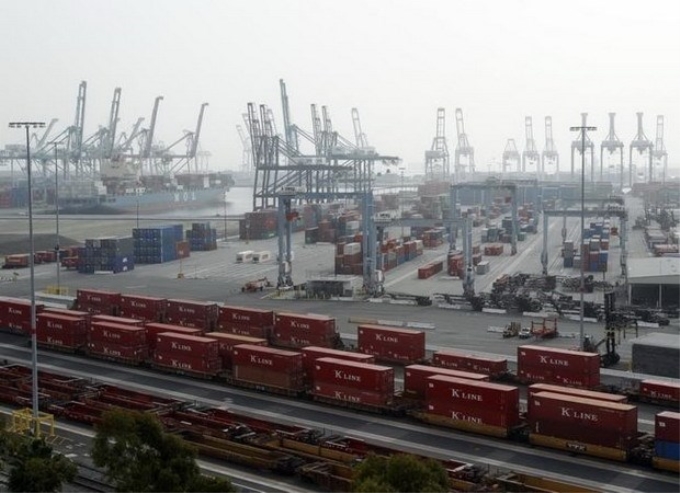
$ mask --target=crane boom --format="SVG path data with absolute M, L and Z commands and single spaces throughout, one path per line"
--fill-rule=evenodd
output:
M 192 145 L 189 154 L 188 158 L 194 158 L 196 155 L 199 139 L 202 127 L 202 125 L 205 109 L 208 105 L 208 103 L 202 103 L 199 113 L 198 119 L 195 132 L 193 138 Z
M 163 96 L 157 96 L 155 99 L 150 125 L 147 137 L 146 148 L 144 153 L 144 157 L 150 157 L 151 155 L 152 144 L 156 126 L 158 112 L 160 101 L 164 99 Z

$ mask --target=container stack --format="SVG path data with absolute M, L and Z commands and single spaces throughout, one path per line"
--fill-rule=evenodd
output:
M 451 251 L 447 254 L 447 271 L 448 275 L 456 277 L 463 278 L 465 273 L 465 267 L 464 256 L 463 252 L 459 250 Z
M 463 371 L 483 374 L 495 377 L 500 377 L 508 373 L 508 363 L 506 358 L 490 358 L 467 354 L 450 351 L 437 351 L 433 353 L 432 362 L 434 366 L 453 369 Z
M 573 241 L 564 241 L 562 253 L 563 253 L 563 264 L 564 268 L 574 268 L 574 256 L 575 250 Z
M 192 223 L 192 229 L 186 231 L 186 238 L 189 243 L 190 249 L 192 251 L 212 251 L 217 249 L 217 232 L 216 228 L 212 228 L 210 222 L 204 223 Z
M 494 244 L 485 245 L 483 254 L 486 256 L 498 256 L 503 254 L 504 252 L 504 245 L 501 243 L 492 243 Z
M 223 305 L 218 308 L 217 331 L 221 332 L 260 338 L 269 339 L 274 323 L 274 311 L 247 307 Z
M 522 380 L 535 383 L 554 383 L 567 386 L 586 388 L 592 388 L 600 385 L 600 355 L 596 353 L 591 353 L 539 346 L 526 345 L 518 347 L 517 354 L 518 377 Z
M 404 391 L 407 396 L 416 398 L 420 400 L 425 398 L 428 386 L 428 380 L 430 376 L 440 375 L 477 381 L 489 381 L 489 376 L 481 374 L 462 371 L 439 367 L 424 365 L 409 365 L 404 368 Z
M 183 239 L 183 226 L 180 224 L 147 228 L 134 228 L 132 232 L 134 244 L 134 253 L 136 262 L 142 264 L 157 264 L 175 260 L 179 258 L 178 249 L 185 255 L 185 249 L 180 244 Z
M 656 457 L 665 460 L 680 461 L 680 412 L 663 411 L 655 415 L 655 451 Z
M 77 316 L 70 316 L 56 313 L 44 312 L 37 315 L 36 323 L 37 331 L 37 342 L 42 345 L 54 348 L 73 350 L 79 349 L 87 344 L 88 328 L 88 322 L 85 317 Z
M 234 348 L 232 355 L 233 375 L 235 379 L 257 385 L 276 388 L 288 391 L 302 391 L 304 384 L 304 379 L 301 353 L 267 347 L 244 344 Z
M 94 321 L 90 324 L 89 335 L 89 342 L 88 347 L 90 354 L 99 357 L 136 364 L 139 364 L 146 360 L 148 353 L 148 347 L 146 341 L 146 331 L 144 327 L 119 323 Z
M 86 239 L 84 247 L 79 249 L 78 254 L 77 272 L 85 274 L 92 274 L 96 272 L 107 272 L 118 273 L 128 271 L 134 269 L 134 261 L 132 240 L 128 238 L 124 239 L 110 238 L 101 238 L 97 239 Z
M 435 248 L 443 244 L 444 238 L 445 228 L 435 228 L 424 232 L 422 238 L 423 244 L 425 248 Z
M 114 315 L 115 316 L 119 314 L 121 302 L 121 294 L 117 292 L 113 292 L 101 290 L 83 289 L 78 289 L 76 296 L 76 304 L 78 309 L 84 311 L 94 314 Z
M 637 437 L 638 412 L 636 406 L 549 392 L 538 392 L 531 396 L 529 405 L 528 422 L 531 432 L 530 439 L 533 444 L 561 447 L 562 442 L 567 441 L 575 444 L 581 444 L 585 449 L 589 445 L 600 448 L 620 450 L 623 456 L 634 444 Z
M 31 334 L 31 303 L 27 300 L 16 298 L 8 298 L 2 297 L 0 300 L 0 327 L 7 328 L 14 333 L 23 334 L 27 335 Z M 36 303 L 36 314 L 42 312 L 44 308 L 44 303 Z
M 334 347 L 337 343 L 338 335 L 336 329 L 336 319 L 324 315 L 287 313 L 277 312 L 274 317 L 274 324 L 271 336 L 271 341 L 272 345 L 288 348 L 301 348 L 307 346 Z
M 497 430 L 496 434 L 500 436 L 506 436 L 510 428 L 519 425 L 519 391 L 517 387 L 464 379 L 441 375 L 436 375 L 428 378 L 425 407 L 427 413 L 442 416 L 452 421 L 454 426 L 469 429 L 473 431 L 483 428 L 488 431 Z
M 242 240 L 257 240 L 273 238 L 277 235 L 277 209 L 268 209 L 246 213 L 245 218 L 239 221 L 239 238 Z
M 215 327 L 218 314 L 218 306 L 214 303 L 190 300 L 167 299 L 166 312 L 165 320 L 167 323 L 189 327 L 199 328 L 205 331 L 212 331 Z
M 120 317 L 134 318 L 146 322 L 163 322 L 167 303 L 167 299 L 140 295 L 128 295 L 122 294 L 120 300 Z
M 375 360 L 374 356 L 365 354 L 323 347 L 313 346 L 308 346 L 301 349 L 303 360 L 303 366 L 305 377 L 305 383 L 312 383 L 314 366 L 315 361 L 320 358 L 332 358 L 353 361 L 365 364 L 374 364 Z
M 377 361 L 412 364 L 422 362 L 425 358 L 425 332 L 373 325 L 359 325 L 357 331 L 358 352 L 374 355 Z
M 221 361 L 219 354 L 218 342 L 216 339 L 198 336 L 186 335 L 172 332 L 157 334 L 153 361 L 156 366 L 199 376 L 214 376 L 221 370 Z
M 312 394 L 317 397 L 338 401 L 344 401 L 371 406 L 386 406 L 394 399 L 394 369 L 390 367 L 363 363 L 328 357 L 315 360 L 312 374 L 313 386 Z
M 246 344 L 260 346 L 266 346 L 268 341 L 265 339 L 235 334 L 231 334 L 222 332 L 210 332 L 205 335 L 218 341 L 218 354 L 222 362 L 222 369 L 231 369 L 233 364 L 232 358 L 234 349 L 240 345 Z
M 146 340 L 149 350 L 149 354 L 151 355 L 155 354 L 157 339 L 157 335 L 163 333 L 173 333 L 191 336 L 204 336 L 204 331 L 198 328 L 186 327 L 171 324 L 151 322 L 153 323 L 145 323 L 146 335 Z
M 418 279 L 427 279 L 442 271 L 443 269 L 443 261 L 435 261 L 418 268 Z

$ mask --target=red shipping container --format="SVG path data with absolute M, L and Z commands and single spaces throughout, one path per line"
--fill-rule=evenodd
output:
M 455 420 L 468 422 L 483 425 L 507 428 L 513 427 L 520 424 L 519 409 L 511 406 L 501 409 L 496 409 L 483 406 L 468 406 L 461 402 L 457 401 L 427 400 L 426 409 L 428 413 L 435 414 L 448 417 Z
M 465 407 L 483 407 L 489 409 L 505 409 L 509 408 L 519 410 L 519 391 L 517 387 L 486 382 L 469 380 L 441 375 L 436 375 L 428 378 L 428 387 L 426 396 L 427 402 L 436 402 L 451 403 L 452 409 L 454 404 L 458 402 Z
M 565 425 L 564 421 L 558 420 L 538 419 L 531 423 L 530 432 L 535 434 L 563 439 L 564 440 L 623 450 L 628 450 L 637 443 L 635 434 L 624 434 L 617 431 L 605 429 L 599 427 L 577 426 L 573 426 Z
M 92 316 L 89 312 L 64 309 L 59 308 L 45 307 L 42 313 L 51 313 L 80 318 L 85 319 L 87 324 L 89 325 Z
M 221 371 L 221 361 L 219 357 L 193 357 L 183 353 L 178 353 L 174 352 L 170 354 L 157 351 L 154 356 L 154 363 L 160 366 L 180 371 L 185 371 L 207 375 L 215 375 Z
M 88 349 L 91 354 L 124 360 L 130 360 L 136 362 L 143 362 L 148 356 L 148 349 L 146 345 L 138 346 L 128 346 L 102 341 L 97 341 L 88 343 Z
M 271 327 L 234 324 L 230 322 L 218 321 L 217 324 L 217 330 L 224 333 L 228 333 L 252 337 L 269 339 Z
M 627 404 L 613 403 L 548 392 L 538 392 L 531 397 L 532 402 L 529 406 L 531 412 L 528 416 L 528 420 L 533 429 L 533 423 L 537 421 L 554 422 L 559 422 L 565 430 L 572 428 L 586 428 L 618 432 L 623 435 L 633 435 L 637 433 L 637 407 Z M 542 432 L 534 430 L 535 434 Z
M 651 380 L 644 380 L 640 382 L 640 395 L 644 397 L 652 399 L 677 403 L 680 403 L 680 384 L 672 382 L 659 381 L 649 379 Z
M 404 368 L 404 391 L 412 394 L 422 399 L 425 398 L 428 385 L 428 378 L 434 375 L 442 375 L 478 381 L 488 381 L 489 377 L 485 375 L 467 372 L 444 368 L 421 365 L 411 365 Z
M 593 388 L 600 385 L 600 377 L 599 373 L 566 372 L 564 369 L 554 369 L 544 366 L 531 366 L 525 365 L 518 370 L 518 376 L 525 381 L 536 383 L 553 383 L 567 386 L 571 386 L 585 388 Z
M 241 365 L 233 364 L 233 371 L 234 378 L 241 381 L 252 383 L 258 385 L 296 391 L 303 390 L 303 383 L 302 374 L 298 371 L 292 370 L 288 372 L 285 371 L 275 370 L 265 367 L 248 365 Z
M 234 348 L 232 356 L 232 361 L 234 366 L 251 366 L 263 368 L 272 371 L 279 371 L 283 373 L 289 373 L 294 372 L 302 375 L 302 353 L 277 349 L 264 346 L 244 345 L 240 345 Z
M 78 306 L 98 307 L 108 311 L 110 310 L 109 314 L 115 315 L 120 306 L 121 297 L 121 293 L 102 290 L 82 289 L 77 289 L 77 302 Z
M 261 346 L 267 346 L 267 339 L 217 332 L 211 332 L 206 334 L 206 337 L 213 338 L 218 341 L 218 353 L 222 360 L 224 368 L 230 368 L 232 364 L 232 354 L 235 347 L 239 345 L 246 344 Z
M 529 403 L 533 394 L 540 392 L 550 392 L 565 395 L 571 395 L 588 399 L 600 400 L 608 402 L 619 403 L 627 403 L 628 399 L 625 395 L 621 395 L 580 389 L 576 388 L 566 387 L 548 384 L 533 384 L 528 387 L 528 393 Z
M 5 327 L 28 334 L 31 332 L 31 301 L 15 298 L 2 298 L 0 301 L 0 322 Z M 41 313 L 44 308 L 44 304 L 40 303 L 36 303 L 36 314 Z
M 194 320 L 200 320 L 213 321 L 217 319 L 218 307 L 215 303 L 190 300 L 168 299 L 166 309 L 167 321 L 174 322 L 181 320 L 189 321 Z
M 124 317 L 137 318 L 146 321 L 159 322 L 162 320 L 166 310 L 167 299 L 161 298 L 138 295 L 121 295 L 120 315 Z
M 388 361 L 400 363 L 415 363 L 425 359 L 425 333 L 421 331 L 371 325 L 359 325 L 357 330 L 358 336 L 358 350 L 363 353 L 374 355 L 378 361 Z
M 174 332 L 164 332 L 156 335 L 156 354 L 162 354 L 175 356 L 179 355 L 188 358 L 192 358 L 213 359 L 218 357 L 218 343 L 216 339 L 198 336 L 187 335 Z
M 310 346 L 300 349 L 303 356 L 303 365 L 306 377 L 311 379 L 313 368 L 313 363 L 319 358 L 329 357 L 339 359 L 354 361 L 366 364 L 374 364 L 375 360 L 374 356 L 361 353 L 346 351 L 323 347 L 313 346 Z
M 146 333 L 146 342 L 151 352 L 155 351 L 156 343 L 156 336 L 161 333 L 170 332 L 187 335 L 200 336 L 204 335 L 204 331 L 199 328 L 186 327 L 178 325 L 159 323 L 145 323 Z
M 99 314 L 91 316 L 91 322 L 107 322 L 135 326 L 142 326 L 144 322 L 142 320 L 116 316 Z
M 680 412 L 663 411 L 655 415 L 655 439 L 676 443 L 680 443 Z
M 282 330 L 289 329 L 301 331 L 308 331 L 317 334 L 326 334 L 331 336 L 336 333 L 336 319 L 324 315 L 310 314 L 282 313 L 283 312 L 275 313 L 274 320 L 274 329 Z
M 335 334 L 330 334 L 326 332 L 326 328 L 315 328 L 309 329 L 286 327 L 281 328 L 275 327 L 272 329 L 271 340 L 272 344 L 278 346 L 297 349 L 309 346 L 333 347 L 336 338 Z
M 90 326 L 89 335 L 90 342 L 104 342 L 133 347 L 144 345 L 146 344 L 146 330 L 144 327 L 132 326 L 107 322 L 92 322 Z
M 274 325 L 274 311 L 240 306 L 232 306 L 226 305 L 219 307 L 218 323 L 233 324 L 251 326 L 270 327 Z
M 507 359 L 503 358 L 489 358 L 466 354 L 447 351 L 435 351 L 432 360 L 434 366 L 478 373 L 489 375 L 494 377 L 506 374 L 508 372 Z
M 39 335 L 43 331 L 51 331 L 55 333 L 62 331 L 77 334 L 86 335 L 88 328 L 87 322 L 85 319 L 76 317 L 71 317 L 59 314 L 43 312 L 37 316 L 37 330 Z
M 590 353 L 557 348 L 527 345 L 518 347 L 517 354 L 518 368 L 520 369 L 525 366 L 550 368 L 556 370 L 575 373 L 599 373 L 600 369 L 600 357 L 598 353 Z
M 76 332 L 66 331 L 38 330 L 36 338 L 38 343 L 71 348 L 77 348 L 87 345 L 87 336 Z
M 387 406 L 393 399 L 394 395 L 388 391 L 370 391 L 362 389 L 343 386 L 323 381 L 325 382 L 315 382 L 312 393 L 315 395 L 339 401 L 372 406 Z
M 362 363 L 346 360 L 326 357 L 317 359 L 314 363 L 312 374 L 312 380 L 315 386 L 322 382 L 338 386 L 372 392 L 386 392 L 394 395 L 394 369 L 390 367 Z

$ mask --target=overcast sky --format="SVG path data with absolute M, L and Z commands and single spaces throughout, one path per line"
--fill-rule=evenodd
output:
M 412 171 L 421 171 L 424 151 L 432 146 L 438 106 L 446 108 L 448 145 L 452 155 L 455 147 L 455 108 L 463 108 L 466 131 L 476 153 L 478 169 L 500 158 L 508 138 L 514 138 L 521 152 L 524 145 L 524 117 L 534 116 L 534 136 L 540 153 L 545 144 L 544 116 L 553 116 L 554 137 L 564 165 L 568 165 L 572 135 L 568 127 L 580 124 L 580 112 L 589 112 L 588 124 L 599 127 L 592 135 L 597 151 L 608 130 L 608 112 L 617 112 L 617 134 L 627 147 L 637 132 L 636 111 L 644 112 L 644 130 L 649 140 L 656 140 L 656 115 L 666 115 L 665 139 L 671 165 L 680 161 L 680 3 L 676 0 L 619 1 L 571 0 L 418 0 L 266 0 L 127 0 L 105 1 L 67 0 L 7 0 L 0 3 L 0 114 L 5 121 L 58 118 L 57 132 L 74 123 L 78 85 L 83 80 L 88 81 L 86 135 L 106 124 L 115 87 L 122 87 L 119 131 L 129 131 L 140 116 L 148 126 L 155 96 L 163 95 L 156 135 L 168 144 L 195 127 L 201 103 L 208 102 L 200 148 L 211 153 L 211 169 L 240 167 L 242 148 L 236 129 L 249 101 L 272 106 L 282 132 L 279 78 L 286 81 L 294 124 L 311 131 L 310 104 L 327 105 L 336 131 L 353 141 L 351 107 L 357 107 L 370 144 L 383 154 L 400 156 Z M 0 146 L 23 141 L 18 132 L 0 123 Z

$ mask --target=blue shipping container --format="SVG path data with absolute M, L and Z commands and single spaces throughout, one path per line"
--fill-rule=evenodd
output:
M 679 461 L 680 459 L 680 443 L 671 442 L 659 440 L 656 440 L 655 445 L 655 451 L 657 456 L 661 458 Z

